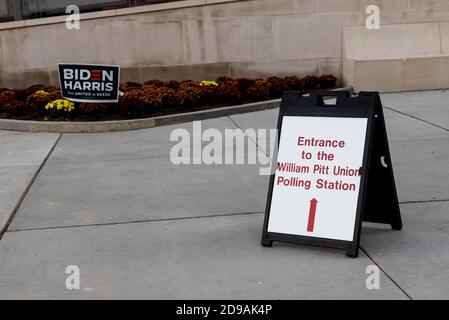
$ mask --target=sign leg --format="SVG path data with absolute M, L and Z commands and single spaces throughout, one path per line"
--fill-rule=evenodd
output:
M 273 245 L 273 241 L 269 240 L 262 240 L 261 243 L 263 247 L 272 247 Z
M 393 230 L 402 230 L 402 221 L 393 171 L 383 111 L 380 99 L 377 99 L 375 124 L 374 125 L 374 144 L 372 149 L 368 176 L 367 201 L 364 210 L 363 221 L 386 224 L 390 224 Z
M 351 246 L 350 248 L 346 249 L 345 253 L 346 255 L 347 256 L 353 258 L 357 258 L 358 256 L 359 249 L 358 246 Z
M 402 230 L 403 225 L 402 222 L 400 215 L 398 218 L 397 216 L 395 220 L 391 225 L 393 230 Z

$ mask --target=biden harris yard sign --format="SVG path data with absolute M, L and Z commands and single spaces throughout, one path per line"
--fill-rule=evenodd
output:
M 113 103 L 118 101 L 119 97 L 120 66 L 110 65 L 71 64 L 59 64 L 59 71 L 60 85 L 63 98 L 76 102 L 95 103 Z

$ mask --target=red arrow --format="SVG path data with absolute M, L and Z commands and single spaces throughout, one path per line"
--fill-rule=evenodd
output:
M 314 230 L 315 215 L 316 213 L 317 203 L 318 203 L 317 199 L 313 198 L 310 202 L 309 216 L 308 221 L 307 232 L 313 232 Z

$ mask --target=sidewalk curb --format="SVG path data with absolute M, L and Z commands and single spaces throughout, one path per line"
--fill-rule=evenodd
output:
M 126 120 L 110 121 L 88 122 L 50 122 L 22 120 L 4 119 L 0 119 L 0 130 L 31 132 L 64 133 L 93 133 L 118 132 L 143 129 L 207 119 L 222 117 L 237 114 L 271 109 L 279 107 L 281 99 L 274 99 L 265 101 L 200 111 L 149 118 Z M 351 90 L 353 88 L 347 87 L 335 89 L 335 91 Z

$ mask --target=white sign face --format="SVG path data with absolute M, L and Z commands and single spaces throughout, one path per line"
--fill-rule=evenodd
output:
M 284 116 L 279 144 L 278 163 L 272 193 L 271 207 L 268 226 L 268 232 L 350 241 L 353 241 L 360 184 L 360 171 L 363 161 L 367 123 L 367 118 L 315 117 L 291 116 Z

